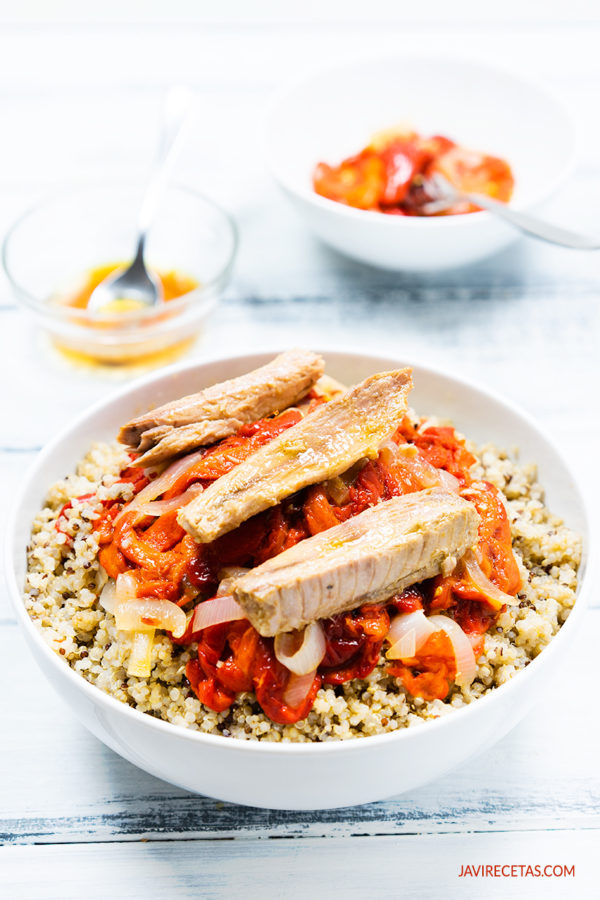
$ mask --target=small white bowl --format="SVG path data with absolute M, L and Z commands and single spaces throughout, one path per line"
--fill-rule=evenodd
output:
M 366 147 L 373 133 L 403 123 L 426 135 L 442 134 L 462 145 L 507 159 L 515 175 L 515 192 L 511 205 L 518 209 L 534 211 L 550 198 L 568 177 L 575 160 L 576 143 L 574 122 L 559 102 L 539 86 L 510 73 L 475 62 L 402 55 L 351 62 L 317 72 L 280 94 L 272 104 L 266 120 L 266 156 L 276 180 L 310 227 L 321 239 L 346 255 L 378 267 L 399 270 L 428 271 L 471 263 L 507 246 L 518 233 L 486 212 L 429 218 L 395 216 L 355 209 L 316 195 L 312 186 L 313 169 L 319 160 L 334 164 Z
M 72 471 L 94 440 L 112 440 L 121 424 L 143 410 L 262 365 L 274 354 L 263 353 L 210 362 L 180 366 L 143 378 L 88 411 L 67 428 L 41 453 L 24 483 L 8 525 L 7 564 L 8 580 L 16 614 L 35 658 L 51 683 L 77 716 L 100 740 L 140 768 L 183 788 L 224 800 L 265 808 L 292 809 L 333 808 L 372 801 L 410 790 L 445 773 L 504 736 L 542 695 L 551 675 L 559 672 L 563 657 L 582 619 L 594 579 L 589 569 L 590 532 L 585 498 L 570 469 L 557 450 L 522 411 L 476 385 L 429 368 L 414 365 L 415 389 L 410 401 L 420 412 L 450 417 L 462 431 L 478 442 L 493 441 L 502 447 L 520 445 L 524 460 L 537 461 L 550 508 L 583 536 L 584 552 L 576 606 L 560 632 L 532 663 L 509 682 L 470 705 L 437 720 L 385 735 L 318 744 L 280 744 L 255 742 L 202 734 L 167 723 L 131 708 L 86 681 L 48 647 L 25 610 L 23 598 L 27 545 L 32 521 L 52 483 Z M 327 372 L 350 384 L 371 374 L 404 365 L 407 361 L 357 354 L 326 352 Z

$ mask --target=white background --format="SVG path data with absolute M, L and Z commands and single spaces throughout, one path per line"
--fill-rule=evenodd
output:
M 599 443 L 600 256 L 569 252 L 526 241 L 474 268 L 427 277 L 382 274 L 345 261 L 313 240 L 276 192 L 263 165 L 259 136 L 261 115 L 273 90 L 305 69 L 337 59 L 392 49 L 448 53 L 486 59 L 542 80 L 566 102 L 581 127 L 581 151 L 578 171 L 548 212 L 559 222 L 600 233 L 600 12 L 593 2 L 431 2 L 227 3 L 175 2 L 39 2 L 0 4 L 0 229 L 44 193 L 69 180 L 145 173 L 152 162 L 160 99 L 167 86 L 180 82 L 197 87 L 205 111 L 180 164 L 180 179 L 208 192 L 234 212 L 243 237 L 234 280 L 194 353 L 199 356 L 294 343 L 392 351 L 473 375 L 522 404 L 556 435 L 585 475 L 596 502 Z M 597 896 L 600 786 L 598 767 L 597 667 L 600 613 L 594 610 L 569 666 L 538 710 L 487 755 L 421 791 L 382 804 L 325 814 L 278 814 L 238 808 L 187 795 L 140 772 L 111 753 L 84 731 L 43 683 L 17 632 L 4 595 L 0 600 L 0 637 L 3 665 L 0 813 L 5 844 L 0 849 L 0 897 L 213 896 L 402 896 L 417 897 Z M 73 372 L 51 357 L 2 280 L 0 287 L 0 487 L 5 504 L 34 453 L 71 415 L 114 388 L 114 379 Z M 470 863 L 577 863 L 576 881 L 458 880 L 459 865 Z

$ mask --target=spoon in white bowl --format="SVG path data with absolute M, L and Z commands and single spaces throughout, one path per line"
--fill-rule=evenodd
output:
M 422 207 L 423 211 L 429 215 L 444 211 L 459 201 L 467 201 L 492 213 L 526 234 L 553 244 L 581 250 L 600 250 L 600 238 L 580 234 L 547 222 L 529 214 L 518 211 L 503 203 L 481 194 L 463 192 L 456 188 L 442 175 L 436 173 L 426 180 L 427 192 L 433 199 Z
M 151 307 L 164 302 L 161 282 L 147 269 L 144 259 L 144 252 L 147 235 L 153 221 L 169 176 L 181 146 L 186 127 L 190 121 L 194 98 L 193 92 L 183 86 L 170 89 L 165 101 L 162 130 L 158 157 L 145 192 L 137 223 L 138 237 L 135 255 L 130 265 L 118 267 L 94 289 L 86 306 L 91 313 L 114 312 L 121 306 L 123 311 L 135 310 L 144 307 Z

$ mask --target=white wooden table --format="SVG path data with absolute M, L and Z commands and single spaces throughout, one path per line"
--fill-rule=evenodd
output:
M 197 357 L 294 344 L 396 352 L 473 375 L 519 402 L 562 440 L 575 463 L 590 474 L 589 491 L 599 503 L 600 256 L 566 252 L 524 240 L 499 256 L 470 269 L 428 277 L 389 275 L 354 265 L 316 243 L 268 182 L 255 138 L 257 119 L 272 88 L 309 62 L 396 46 L 464 52 L 485 41 L 485 56 L 545 79 L 569 104 L 583 125 L 583 155 L 575 176 L 549 212 L 565 224 L 599 230 L 600 186 L 598 92 L 600 88 L 599 21 L 591 6 L 572 4 L 539 24 L 511 1 L 497 22 L 479 5 L 461 3 L 451 22 L 440 1 L 430 5 L 438 20 L 403 20 L 395 4 L 379 4 L 380 20 L 367 22 L 357 4 L 344 4 L 345 21 L 336 25 L 337 2 L 319 26 L 285 11 L 269 21 L 268 2 L 258 4 L 255 23 L 212 19 L 183 2 L 175 3 L 170 21 L 151 3 L 146 26 L 132 26 L 119 4 L 107 3 L 114 23 L 92 26 L 74 3 L 61 4 L 55 21 L 37 28 L 18 16 L 0 32 L 0 157 L 0 228 L 42 192 L 69 178 L 143 172 L 150 162 L 160 90 L 177 79 L 197 86 L 206 105 L 206 120 L 182 159 L 180 179 L 210 192 L 235 213 L 243 236 L 234 281 L 194 352 Z M 375 897 L 600 897 L 600 729 L 597 694 L 600 609 L 591 610 L 579 646 L 539 707 L 493 750 L 425 788 L 387 802 L 336 811 L 289 813 L 242 808 L 187 794 L 135 769 L 88 734 L 42 679 L 24 645 L 2 587 L 0 602 L 0 651 L 2 655 L 0 770 L 0 898 L 316 896 Z M 66 404 L 75 413 L 114 388 L 115 379 L 74 373 L 48 354 L 4 283 L 0 286 L 0 376 L 3 414 L 0 429 L 0 490 L 6 499 L 42 444 L 64 424 Z M 462 866 L 482 864 L 576 865 L 575 878 L 458 878 Z M 117 136 L 105 135 L 100 126 L 113 117 Z

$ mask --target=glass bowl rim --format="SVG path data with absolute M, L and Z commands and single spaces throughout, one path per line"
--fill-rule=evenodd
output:
M 85 191 L 110 187 L 145 187 L 145 181 L 124 177 L 107 179 L 71 181 L 52 191 L 46 193 L 20 213 L 8 228 L 2 241 L 1 254 L 2 267 L 15 296 L 42 317 L 64 321 L 72 317 L 73 310 L 67 306 L 53 305 L 31 293 L 12 273 L 9 261 L 11 242 L 24 222 L 44 208 Z M 231 245 L 225 262 L 209 280 L 201 282 L 197 287 L 174 299 L 169 301 L 169 311 L 176 318 L 178 312 L 187 308 L 191 295 L 210 296 L 230 274 L 239 248 L 239 230 L 234 218 L 222 206 L 200 191 L 177 182 L 168 184 L 164 192 L 178 191 L 191 196 L 219 215 L 228 229 Z M 120 314 L 120 320 L 142 323 L 156 315 L 156 307 L 150 307 L 146 310 Z M 82 328 L 87 328 L 84 315 L 78 325 Z

